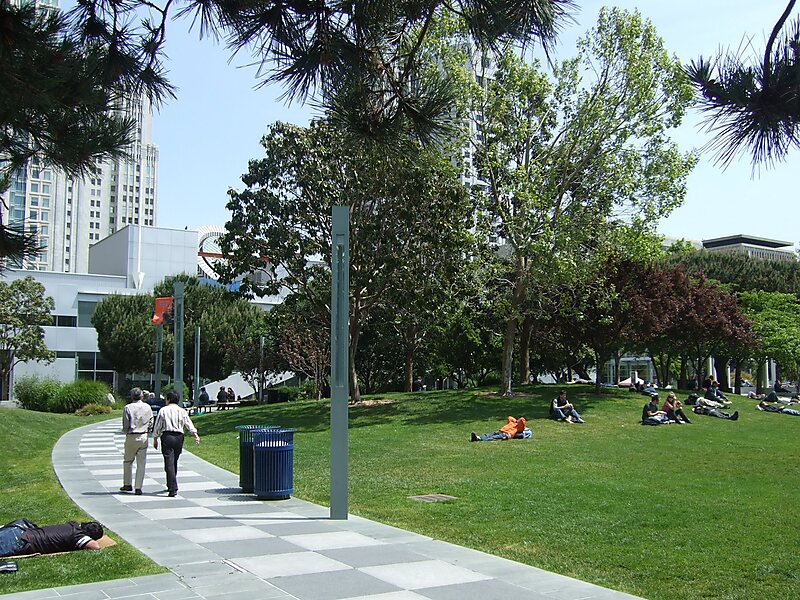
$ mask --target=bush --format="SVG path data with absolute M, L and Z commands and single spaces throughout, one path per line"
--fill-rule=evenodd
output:
M 30 377 L 21 377 L 15 383 L 15 399 L 24 409 L 46 412 L 50 402 L 62 388 L 63 384 L 53 379 L 40 379 L 37 377 L 32 376 Z
M 106 396 L 109 392 L 109 388 L 104 382 L 85 380 L 78 380 L 72 383 L 64 385 L 54 397 L 48 402 L 48 408 L 50 412 L 66 413 L 73 413 L 79 408 L 89 404 L 95 404 L 104 405 L 106 400 Z
M 187 401 L 191 399 L 191 394 L 188 386 L 183 382 L 183 394 L 181 397 L 183 401 Z M 173 390 L 175 386 L 171 383 L 164 386 L 161 390 L 161 394 L 166 397 L 167 392 Z
M 104 414 L 111 413 L 112 410 L 110 406 L 106 405 L 102 405 L 94 403 L 89 403 L 75 411 L 75 416 L 88 416 Z

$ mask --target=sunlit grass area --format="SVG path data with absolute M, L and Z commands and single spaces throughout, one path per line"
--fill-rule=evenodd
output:
M 390 394 L 365 398 L 365 404 L 350 408 L 349 457 L 350 512 L 437 538 L 652 599 L 745 598 L 800 598 L 797 558 L 800 547 L 799 521 L 794 503 L 798 489 L 800 417 L 756 412 L 753 402 L 740 397 L 734 402 L 742 417 L 736 422 L 695 415 L 692 425 L 640 426 L 639 420 L 646 397 L 618 389 L 596 394 L 592 387 L 569 387 L 569 396 L 588 423 L 574 426 L 547 420 L 547 408 L 558 389 L 538 385 L 506 399 L 488 390 Z M 295 495 L 325 505 L 329 498 L 329 404 L 298 402 L 225 411 L 196 417 L 203 443 L 190 449 L 220 466 L 237 472 L 238 446 L 235 424 L 269 424 L 295 428 Z M 470 444 L 469 433 L 497 431 L 509 415 L 526 417 L 535 435 L 531 439 Z M 440 492 L 457 498 L 445 503 L 419 503 L 408 496 Z
M 43 413 L 18 409 L 1 409 L 0 415 L 0 525 L 22 517 L 41 525 L 60 523 L 71 520 L 84 521 L 90 519 L 68 497 L 61 487 L 52 468 L 51 457 L 53 447 L 62 434 L 79 426 L 109 418 L 109 414 L 96 417 L 78 417 L 70 415 Z M 111 531 L 106 532 L 117 541 L 117 545 L 97 552 L 86 551 L 22 559 L 18 561 L 19 572 L 0 574 L 0 594 L 160 573 L 165 571 Z

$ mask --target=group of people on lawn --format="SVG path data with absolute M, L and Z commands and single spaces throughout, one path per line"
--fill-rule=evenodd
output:
M 530 429 L 526 428 L 526 421 L 524 417 L 516 418 L 509 416 L 507 424 L 496 431 L 479 436 L 475 432 L 471 432 L 471 442 L 504 440 L 516 438 L 520 439 L 531 437 Z M 568 423 L 586 423 L 581 416 L 576 410 L 573 404 L 567 400 L 567 395 L 565 390 L 560 390 L 559 394 L 551 403 L 549 414 L 551 418 Z
M 642 425 L 681 424 L 691 424 L 692 422 L 683 409 L 683 404 L 673 391 L 668 391 L 662 404 L 658 393 L 651 393 L 647 403 L 643 406 L 641 421 Z M 714 377 L 709 376 L 704 383 L 702 396 L 691 394 L 689 402 L 694 404 L 692 413 L 735 421 L 739 418 L 738 410 L 732 413 L 722 410 L 733 403 L 719 390 L 719 384 Z M 480 436 L 472 431 L 470 440 L 474 442 L 504 440 L 531 436 L 524 417 L 517 418 L 509 416 L 506 424 L 498 430 Z M 550 418 L 567 423 L 581 423 L 585 422 L 572 403 L 568 402 L 566 391 L 560 390 L 558 396 L 552 400 L 549 411 Z M 800 416 L 800 410 L 789 408 L 784 405 L 799 402 L 794 398 L 790 400 L 777 396 L 778 390 L 785 391 L 780 381 L 776 381 L 773 391 L 766 397 L 757 397 L 760 401 L 756 408 L 761 411 L 782 413 Z

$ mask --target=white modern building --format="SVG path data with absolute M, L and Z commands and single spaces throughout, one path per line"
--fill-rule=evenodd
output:
M 97 337 L 91 318 L 98 303 L 111 294 L 127 294 L 150 293 L 155 285 L 166 277 L 181 274 L 208 276 L 198 266 L 198 255 L 203 246 L 197 231 L 140 226 L 127 226 L 89 247 L 87 259 L 89 273 L 69 273 L 47 270 L 8 269 L 1 277 L 7 282 L 31 276 L 45 286 L 46 294 L 54 299 L 55 306 L 52 325 L 44 327 L 46 345 L 57 354 L 55 361 L 49 364 L 35 362 L 21 363 L 15 367 L 8 389 L 13 390 L 13 379 L 23 376 L 32 375 L 70 382 L 80 378 L 106 381 L 110 385 L 115 386 L 117 375 L 98 350 Z M 255 303 L 267 310 L 283 301 L 284 294 L 257 299 Z
M 756 259 L 779 261 L 795 261 L 799 259 L 793 249 L 793 243 L 784 241 L 741 234 L 711 239 L 701 241 L 703 248 L 711 252 L 727 252 L 743 254 Z

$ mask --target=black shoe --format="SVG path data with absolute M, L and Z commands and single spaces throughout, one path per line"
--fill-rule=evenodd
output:
M 470 441 L 472 442 L 476 442 L 480 440 L 475 432 L 471 432 L 471 437 Z
M 169 497 L 175 497 L 177 495 L 177 491 L 169 491 L 168 494 Z
M 125 492 L 132 492 L 133 490 L 132 486 L 130 485 L 124 485 L 118 489 L 120 490 L 118 491 Z
M 142 495 L 142 490 L 140 489 L 136 489 L 134 493 L 138 496 Z
M 18 566 L 16 562 L 12 561 L 0 560 L 0 572 L 9 572 L 13 573 L 18 571 Z
M 733 413 L 733 414 L 730 418 L 730 420 L 738 420 L 739 414 L 739 412 L 737 411 Z

